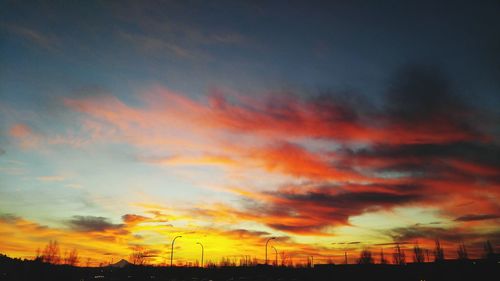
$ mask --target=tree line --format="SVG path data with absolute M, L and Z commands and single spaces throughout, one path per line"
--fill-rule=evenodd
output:
M 414 263 L 435 262 L 443 262 L 445 259 L 445 253 L 438 238 L 437 240 L 436 238 L 434 250 L 432 251 L 420 247 L 418 243 L 414 245 L 411 252 L 412 260 Z M 400 244 L 396 243 L 392 255 L 392 264 L 405 265 L 407 264 L 406 250 L 401 248 Z M 369 249 L 365 249 L 360 252 L 360 256 L 357 260 L 357 264 L 375 264 L 375 259 L 373 253 Z M 469 259 L 468 251 L 464 243 L 462 242 L 457 246 L 456 255 L 456 259 L 464 261 Z M 489 240 L 484 243 L 484 259 L 492 259 L 495 255 L 493 247 Z M 387 264 L 389 263 L 384 254 L 383 250 L 381 248 L 379 262 L 381 264 Z
M 79 265 L 80 260 L 77 249 L 65 250 L 62 256 L 59 244 L 56 240 L 50 240 L 43 250 L 37 249 L 35 261 L 39 261 L 52 264 L 61 264 L 73 266 Z M 437 262 L 443 262 L 445 259 L 445 252 L 441 245 L 440 241 L 436 239 L 433 251 L 423 248 L 416 242 L 410 252 L 412 263 Z M 246 255 L 241 258 L 236 258 L 222 257 L 218 263 L 208 260 L 205 267 L 231 267 L 240 266 L 249 267 L 258 265 L 258 259 Z M 363 249 L 356 260 L 357 264 L 389 264 L 390 262 L 387 258 L 383 248 L 381 247 L 377 263 L 374 253 L 368 249 Z M 129 261 L 133 264 L 138 265 L 146 265 L 148 261 L 154 255 L 149 251 L 141 247 L 135 247 L 129 257 Z M 312 257 L 308 257 L 306 264 L 295 264 L 290 256 L 285 254 L 285 252 L 280 253 L 281 262 L 277 260 L 272 263 L 274 266 L 291 267 L 313 267 L 313 262 Z M 407 258 L 407 249 L 403 249 L 398 242 L 396 243 L 392 252 L 392 264 L 401 265 L 406 265 L 411 258 Z M 457 260 L 469 260 L 468 252 L 465 244 L 462 242 L 457 247 L 455 256 Z M 489 240 L 484 243 L 484 259 L 491 259 L 495 256 L 494 249 Z M 195 267 L 199 267 L 199 261 L 185 265 Z M 327 264 L 335 264 L 331 258 L 327 260 Z M 347 265 L 347 251 L 345 254 L 345 262 Z M 88 258 L 86 266 L 89 266 L 90 258 Z

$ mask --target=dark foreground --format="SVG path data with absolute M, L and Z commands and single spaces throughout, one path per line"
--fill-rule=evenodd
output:
M 129 281 L 142 280 L 154 280 L 227 281 L 249 280 L 253 281 L 268 280 L 284 281 L 321 280 L 385 280 L 424 280 L 428 281 L 437 280 L 500 280 L 500 264 L 496 262 L 447 262 L 439 264 L 432 263 L 422 264 L 410 264 L 405 266 L 389 265 L 319 265 L 314 268 L 289 268 L 256 266 L 258 267 L 236 267 L 214 268 L 177 268 L 142 266 L 127 266 L 123 268 L 102 267 L 97 268 L 74 267 L 62 265 L 53 265 L 30 261 L 11 260 L 0 260 L 0 280 L 18 281 L 27 280 L 76 280 L 80 281 L 97 280 L 125 280 Z

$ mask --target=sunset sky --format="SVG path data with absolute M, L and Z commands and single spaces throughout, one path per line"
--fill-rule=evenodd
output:
M 88 260 L 93 265 L 126 259 L 138 247 L 148 252 L 150 264 L 170 263 L 170 243 L 177 234 L 174 263 L 181 265 L 200 259 L 199 241 L 205 246 L 205 260 L 219 261 L 223 256 L 238 260 L 246 254 L 263 262 L 266 239 L 275 236 L 270 244 L 298 264 L 313 254 L 316 263 L 343 262 L 345 250 L 353 264 L 362 249 L 391 254 L 397 242 L 409 250 L 416 243 L 431 251 L 437 238 L 444 245 L 446 258 L 455 258 L 457 245 L 463 241 L 472 257 L 481 257 L 483 244 L 487 239 L 500 251 L 500 16 L 500 1 L 358 1 L 329 1 L 328 5 L 295 1 L 121 1 L 4 1 L 0 3 L 0 238 L 0 252 L 13 257 L 31 258 L 51 240 L 57 240 L 63 251 L 77 248 L 82 266 Z M 270 259 L 274 259 L 274 251 L 269 247 Z

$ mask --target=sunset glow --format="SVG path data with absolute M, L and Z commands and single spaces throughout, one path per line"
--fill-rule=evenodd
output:
M 492 43 L 494 34 L 498 40 L 499 21 L 493 12 L 480 15 L 489 26 L 477 25 L 478 11 L 463 8 L 471 14 L 429 15 L 437 28 L 420 27 L 416 21 L 404 29 L 396 26 L 408 17 L 419 17 L 426 6 L 402 7 L 390 15 L 385 6 L 369 5 L 375 16 L 350 19 L 343 14 L 364 14 L 345 3 L 328 7 L 266 7 L 250 2 L 220 2 L 218 6 L 201 2 L 195 5 L 155 1 L 146 6 L 140 1 L 90 1 L 84 8 L 72 3 L 33 4 L 7 1 L 0 8 L 0 214 L 0 253 L 30 259 L 51 240 L 57 240 L 62 251 L 79 250 L 79 265 L 100 265 L 128 259 L 133 251 L 146 251 L 149 264 L 169 264 L 173 237 L 183 236 L 175 241 L 174 264 L 195 265 L 200 261 L 200 243 L 204 244 L 206 262 L 218 263 L 223 257 L 236 261 L 249 258 L 263 264 L 267 238 L 277 237 L 269 243 L 293 264 L 305 263 L 311 255 L 317 263 L 344 263 L 345 253 L 353 264 L 363 249 L 392 254 L 396 243 L 410 251 L 415 244 L 431 251 L 439 238 L 447 256 L 455 259 L 458 243 L 466 243 L 471 257 L 481 257 L 485 240 L 500 247 L 500 94 L 498 52 L 461 41 Z M 296 10 L 301 10 L 309 20 L 299 23 L 294 20 Z M 356 25 L 356 19 L 374 28 L 366 31 Z M 446 33 L 453 46 L 439 39 Z M 275 253 L 269 248 L 270 261 Z

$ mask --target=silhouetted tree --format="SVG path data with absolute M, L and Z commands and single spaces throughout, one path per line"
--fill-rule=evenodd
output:
M 457 256 L 459 260 L 468 260 L 468 252 L 467 252 L 465 244 L 462 242 L 463 243 L 459 244 L 457 251 Z
M 236 266 L 236 262 L 232 261 L 229 257 L 222 257 L 219 263 L 219 266 L 222 267 L 232 267 Z
M 288 261 L 288 257 L 289 258 L 283 250 L 280 254 L 281 260 L 281 266 L 283 266 L 283 267 L 287 265 Z
M 405 255 L 404 250 L 401 249 L 399 244 L 396 244 L 395 248 L 395 252 L 393 254 L 393 263 L 396 264 L 401 265 L 405 265 L 406 263 L 406 259 Z
M 211 260 L 208 260 L 206 263 L 207 268 L 216 268 L 217 264 L 216 266 L 216 263 Z
M 383 248 L 381 248 L 380 255 L 380 264 L 387 264 L 387 261 L 384 256 Z
M 444 261 L 444 251 L 440 244 L 440 243 L 439 239 L 436 239 L 435 242 L 435 248 L 434 252 L 435 262 L 440 262 Z
M 43 262 L 54 264 L 59 264 L 61 259 L 60 256 L 60 251 L 58 242 L 55 240 L 50 240 L 49 242 L 44 249 L 41 255 L 41 258 Z
M 145 250 L 141 247 L 139 246 L 137 246 L 133 248 L 133 252 L 131 253 L 130 258 L 131 263 L 135 264 L 136 265 L 144 265 L 146 261 L 146 257 L 147 257 Z
M 240 259 L 240 266 L 244 266 L 247 267 L 251 265 L 251 260 L 249 255 L 244 255 L 242 259 Z
M 78 253 L 76 249 L 77 248 L 73 248 L 70 252 L 68 257 L 67 264 L 72 266 L 76 266 L 78 264 L 79 260 Z
M 38 246 L 35 256 L 34 261 L 42 261 L 41 252 L 39 247 Z
M 490 259 L 492 259 L 494 256 L 494 250 L 489 240 L 487 240 L 484 244 L 484 246 L 485 258 Z
M 373 264 L 373 259 L 371 251 L 365 249 L 361 251 L 360 256 L 357 262 L 359 263 L 357 264 Z
M 306 267 L 311 268 L 314 266 L 313 262 L 312 257 L 307 257 Z
M 414 254 L 413 259 L 415 263 L 423 263 L 425 260 L 424 252 L 422 248 L 420 248 L 418 244 L 419 243 L 415 244 L 413 250 Z

